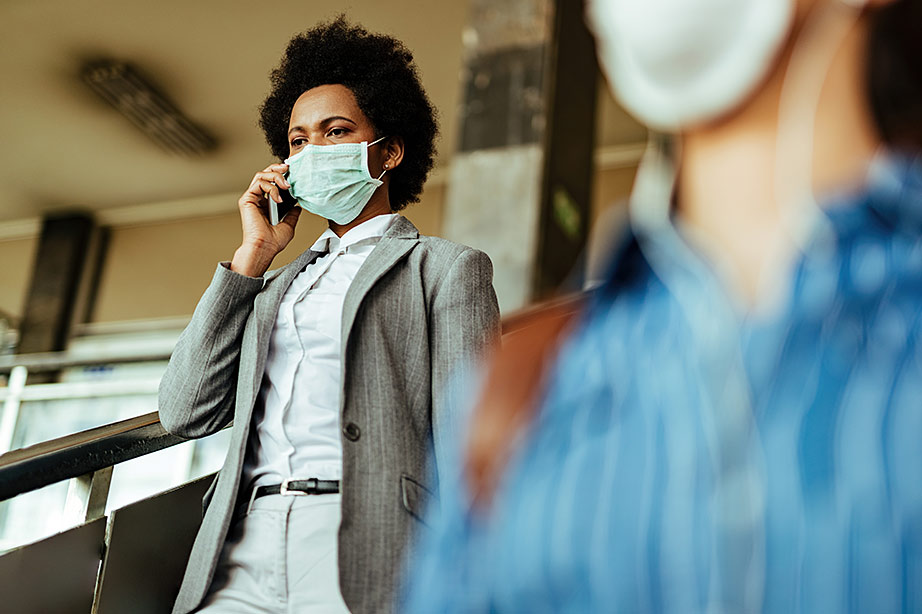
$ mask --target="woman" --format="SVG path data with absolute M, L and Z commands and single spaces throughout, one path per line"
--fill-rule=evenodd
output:
M 498 334 L 498 311 L 489 259 L 481 252 L 437 238 L 420 236 L 413 224 L 395 213 L 418 199 L 434 155 L 435 115 L 420 83 L 410 52 L 397 39 L 369 33 L 340 19 L 294 37 L 272 79 L 273 88 L 261 109 L 260 123 L 274 155 L 285 161 L 259 171 L 239 201 L 244 239 L 230 262 L 221 264 L 178 343 L 160 388 L 160 418 L 167 430 L 186 437 L 205 437 L 234 422 L 228 458 L 206 500 L 207 507 L 174 612 L 387 612 L 392 605 L 394 580 L 404 548 L 418 526 L 424 505 L 439 492 L 426 456 L 434 448 L 436 471 L 444 444 L 453 438 L 451 410 L 438 393 L 453 370 L 485 349 Z M 301 211 L 296 208 L 274 227 L 268 220 L 269 198 L 280 204 L 285 188 L 306 208 L 329 219 L 329 229 L 291 264 L 267 273 L 271 262 L 291 241 Z
M 607 280 L 577 319 L 558 311 L 528 340 L 529 353 L 503 352 L 485 386 L 454 486 L 442 484 L 447 497 L 434 531 L 421 546 L 407 599 L 407 612 L 922 612 L 922 317 L 922 53 L 918 31 L 922 16 L 920 0 L 648 0 L 594 0 L 589 11 L 609 80 L 627 108 L 655 129 L 673 134 L 674 150 L 656 146 L 642 162 L 631 204 L 631 230 L 615 251 Z M 551 356 L 544 379 L 510 386 L 502 376 L 513 363 L 518 372 L 541 373 L 541 356 Z M 521 441 L 511 452 L 501 443 Z

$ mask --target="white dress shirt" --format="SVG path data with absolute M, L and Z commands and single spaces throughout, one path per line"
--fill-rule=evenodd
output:
M 342 452 L 340 435 L 341 369 L 341 326 L 344 297 L 359 269 L 396 218 L 397 214 L 377 216 L 351 229 L 340 238 L 328 228 L 310 248 L 323 253 L 294 279 L 281 301 L 270 341 L 264 374 L 254 416 L 254 432 L 245 472 L 251 487 L 279 483 L 288 478 L 297 479 L 315 478 L 337 480 L 342 478 Z

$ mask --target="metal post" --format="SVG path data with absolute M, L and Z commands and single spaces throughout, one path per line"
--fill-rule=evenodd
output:
M 113 467 L 109 467 L 71 479 L 68 488 L 63 519 L 64 528 L 75 526 L 104 516 L 112 477 Z
M 18 420 L 21 399 L 28 375 L 28 370 L 23 366 L 16 366 L 11 371 L 8 382 L 8 395 L 4 404 L 2 418 L 0 418 L 0 455 L 11 450 L 16 424 Z

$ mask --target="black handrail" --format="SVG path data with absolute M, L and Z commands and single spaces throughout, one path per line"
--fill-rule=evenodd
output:
M 0 455 L 0 501 L 58 482 L 87 474 L 154 452 L 182 443 L 186 439 L 167 433 L 160 423 L 157 411 L 147 414 L 47 441 Z
M 61 481 L 84 475 L 154 452 L 182 443 L 186 439 L 167 433 L 160 423 L 158 413 L 154 412 L 37 444 L 0 455 L 0 501 Z M 63 351 L 53 353 L 0 357 L 0 373 L 9 372 L 15 365 L 25 365 L 30 371 L 53 370 L 69 366 L 100 365 L 100 359 L 69 358 Z M 526 328 L 536 321 L 540 314 L 549 310 L 580 310 L 585 300 L 585 294 L 577 293 L 526 308 L 503 318 L 503 333 L 508 334 Z M 140 360 L 167 360 L 169 355 L 161 353 L 108 358 L 106 363 L 133 362 Z

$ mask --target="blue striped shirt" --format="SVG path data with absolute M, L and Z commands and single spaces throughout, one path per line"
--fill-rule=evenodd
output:
M 922 612 L 922 321 L 922 162 L 887 154 L 877 160 L 862 191 L 824 204 L 827 233 L 808 244 L 795 264 L 779 305 L 770 315 L 743 314 L 730 303 L 717 278 L 666 237 L 629 237 L 575 332 L 560 351 L 537 416 L 507 470 L 488 513 L 472 513 L 461 476 L 461 450 L 456 452 L 453 483 L 442 484 L 443 503 L 413 558 L 402 610 L 412 613 L 489 612 L 875 612 Z

